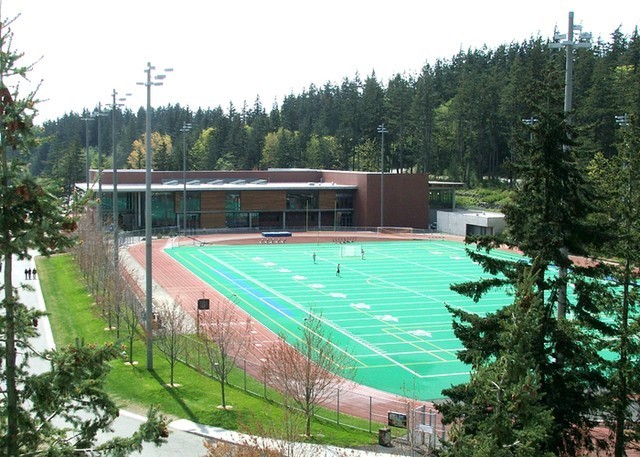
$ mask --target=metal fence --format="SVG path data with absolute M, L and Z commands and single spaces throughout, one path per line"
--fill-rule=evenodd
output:
M 395 437 L 403 440 L 414 448 L 436 448 L 446 437 L 446 430 L 437 412 L 433 409 L 431 404 L 423 404 L 414 400 L 395 398 L 389 396 L 382 398 L 370 395 L 365 395 L 354 390 L 344 388 L 335 390 L 328 395 L 326 400 L 315 413 L 316 417 L 335 423 L 339 425 L 374 433 L 390 427 Z M 262 364 L 243 359 L 236 361 L 238 371 L 229 385 L 276 404 L 282 404 L 282 398 L 275 385 L 271 385 Z M 187 343 L 183 352 L 177 357 L 179 361 L 213 379 L 217 379 L 212 369 L 203 344 L 198 338 L 185 335 Z M 143 230 L 121 233 L 120 245 L 127 245 L 143 241 L 145 234 Z M 217 229 L 215 230 L 199 230 L 190 236 L 213 234 L 257 232 L 256 230 L 230 229 Z M 178 227 L 164 227 L 154 230 L 154 237 L 176 236 Z M 340 231 L 369 231 L 376 232 L 376 227 L 340 227 Z M 395 426 L 389 422 L 391 416 L 402 416 L 406 418 L 406 423 Z M 414 230 L 414 234 L 432 233 L 432 230 Z M 334 230 L 323 230 L 331 233 Z
M 437 412 L 431 406 L 414 400 L 395 399 L 390 396 L 383 398 L 363 394 L 347 388 L 341 388 L 329 393 L 325 402 L 315 411 L 315 416 L 338 425 L 349 427 L 376 434 L 382 428 L 390 427 L 395 435 L 418 447 L 436 447 L 446 436 L 446 431 Z M 244 359 L 236 360 L 237 371 L 229 385 L 276 404 L 282 405 L 282 398 L 275 385 L 271 384 L 263 365 Z M 210 365 L 203 342 L 192 336 L 184 336 L 187 340 L 184 351 L 177 357 L 179 361 L 213 379 L 217 379 Z M 406 423 L 395 426 L 389 422 L 390 414 L 404 415 Z

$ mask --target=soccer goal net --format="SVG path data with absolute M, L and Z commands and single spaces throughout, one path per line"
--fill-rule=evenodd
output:
M 341 245 L 340 248 L 340 256 L 341 258 L 350 257 L 361 257 L 363 252 L 362 250 L 362 246 L 360 245 L 355 245 L 352 244 L 348 245 Z
M 379 234 L 392 235 L 396 235 L 400 236 L 413 234 L 413 227 L 377 227 L 377 233 Z

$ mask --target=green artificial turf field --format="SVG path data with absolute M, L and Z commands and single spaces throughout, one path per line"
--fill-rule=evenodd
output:
M 320 316 L 334 345 L 349 352 L 357 369 L 356 381 L 381 390 L 422 400 L 442 398 L 441 389 L 468 380 L 468 367 L 457 360 L 456 353 L 462 346 L 453 334 L 451 316 L 444 303 L 480 314 L 493 311 L 513 301 L 505 291 L 491 292 L 478 303 L 451 291 L 448 285 L 488 276 L 466 256 L 463 243 L 444 241 L 377 241 L 341 245 L 332 243 L 229 245 L 172 248 L 165 251 L 206 282 L 233 301 L 266 327 L 292 340 L 298 337 L 309 313 Z M 517 255 L 505 252 L 493 252 L 496 257 L 519 259 Z M 335 273 L 340 263 L 340 277 Z

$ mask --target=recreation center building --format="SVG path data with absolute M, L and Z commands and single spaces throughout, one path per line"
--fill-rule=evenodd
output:
M 382 226 L 429 229 L 429 183 L 427 174 L 405 174 L 305 169 L 269 169 L 245 171 L 151 171 L 152 223 L 153 228 L 172 227 L 189 231 L 229 229 L 270 230 L 346 230 L 350 228 L 369 229 Z M 116 171 L 119 228 L 126 231 L 141 230 L 145 225 L 146 170 L 121 169 Z M 101 203 L 102 214 L 106 224 L 112 223 L 114 170 L 90 170 L 90 188 Z M 87 183 L 79 183 L 75 186 L 81 191 L 87 192 Z M 186 226 L 182 223 L 186 214 Z M 181 206 L 186 199 L 186 207 Z

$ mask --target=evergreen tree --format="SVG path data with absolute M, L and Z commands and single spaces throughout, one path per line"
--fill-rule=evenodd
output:
M 438 104 L 437 95 L 434 85 L 434 76 L 432 68 L 428 64 L 424 66 L 421 74 L 416 81 L 415 96 L 412 100 L 412 105 L 410 109 L 410 119 L 411 137 L 415 147 L 416 156 L 414 160 L 418 166 L 416 171 L 424 173 L 430 173 L 432 169 L 431 161 L 433 156 L 433 152 L 434 143 L 433 136 L 435 128 L 434 122 L 435 114 L 435 109 Z
M 445 421 L 453 423 L 449 440 L 437 455 L 442 457 L 497 456 L 554 456 L 547 446 L 550 437 L 553 421 L 551 409 L 545 403 L 541 383 L 539 360 L 545 319 L 542 295 L 535 287 L 536 276 L 529 266 L 522 271 L 522 277 L 517 285 L 515 303 L 485 318 L 495 323 L 494 333 L 496 350 L 491 360 L 469 348 L 467 355 L 476 360 L 469 383 L 463 386 L 457 386 L 443 393 L 451 396 L 452 400 L 440 406 Z M 460 324 L 455 324 L 457 334 L 463 331 Z
M 622 141 L 617 154 L 608 160 L 602 153 L 591 162 L 590 175 L 601 193 L 601 209 L 600 216 L 606 229 L 606 252 L 619 261 L 615 263 L 609 262 L 601 266 L 610 280 L 587 284 L 589 295 L 598 300 L 602 314 L 608 318 L 600 330 L 601 349 L 615 355 L 604 367 L 608 382 L 604 391 L 603 412 L 607 424 L 610 428 L 616 457 L 623 457 L 628 443 L 640 440 L 640 429 L 633 417 L 633 410 L 639 407 L 636 393 L 640 391 L 640 348 L 636 336 L 640 330 L 640 321 L 637 317 L 640 303 L 637 288 L 637 272 L 640 267 L 640 254 L 637 247 L 640 242 L 640 132 L 635 121 L 635 116 L 629 116 L 622 126 Z
M 541 316 L 537 351 L 533 354 L 540 378 L 540 389 L 544 403 L 554 419 L 545 450 L 553 452 L 565 452 L 571 455 L 584 446 L 590 446 L 588 438 L 594 415 L 598 410 L 598 392 L 604 385 L 605 380 L 599 369 L 602 362 L 589 329 L 598 322 L 598 309 L 588 295 L 588 288 L 576 286 L 574 303 L 568 302 L 571 320 L 554 316 L 558 301 L 558 292 L 570 280 L 576 284 L 586 284 L 590 281 L 577 271 L 569 278 L 559 278 L 550 273 L 550 267 L 574 267 L 568 253 L 584 255 L 595 242 L 594 229 L 588 218 L 595 208 L 589 202 L 594 197 L 569 148 L 564 147 L 574 135 L 561 110 L 551 96 L 547 107 L 535 114 L 539 120 L 533 127 L 533 140 L 522 143 L 527 160 L 517 164 L 521 181 L 511 201 L 505 208 L 505 216 L 508 226 L 505 236 L 469 238 L 468 242 L 477 241 L 477 251 L 469 250 L 469 255 L 489 272 L 503 275 L 491 279 L 451 286 L 455 290 L 478 301 L 493 287 L 518 284 L 523 266 L 495 259 L 489 255 L 490 251 L 504 244 L 517 248 L 534 261 L 533 280 L 540 298 Z M 456 332 L 466 349 L 459 354 L 462 361 L 476 365 L 480 363 L 495 363 L 506 348 L 502 346 L 500 338 L 504 323 L 510 316 L 502 312 L 484 317 L 452 309 L 454 316 L 462 322 L 456 326 Z M 466 400 L 466 388 L 463 384 L 445 392 L 454 403 Z M 554 94 L 547 87 L 545 94 Z
M 411 101 L 414 96 L 414 89 L 415 83 L 410 79 L 405 79 L 398 73 L 389 83 L 386 93 L 384 104 L 389 133 L 388 149 L 391 153 L 389 162 L 392 170 L 396 170 L 401 173 L 414 169 L 415 163 L 415 152 L 413 148 L 413 143 L 410 138 L 410 117 Z
M 75 221 L 65 211 L 65 207 L 45 186 L 30 175 L 25 163 L 35 139 L 34 119 L 37 101 L 33 92 L 23 99 L 18 92 L 19 81 L 25 78 L 31 66 L 20 66 L 18 62 L 22 55 L 11 48 L 10 22 L 0 21 L 0 258 L 3 263 L 3 280 L 0 327 L 0 383 L 3 387 L 3 399 L 0 409 L 0 454 L 9 456 L 45 454 L 59 456 L 72 456 L 92 450 L 103 451 L 105 455 L 125 455 L 140 448 L 142 441 L 161 442 L 161 435 L 166 435 L 164 419 L 150 410 L 149 421 L 130 439 L 116 439 L 99 446 L 95 445 L 98 432 L 107 428 L 118 414 L 115 404 L 104 394 L 102 387 L 109 360 L 115 357 L 113 346 L 98 348 L 81 344 L 42 355 L 51 363 L 51 369 L 43 374 L 34 374 L 29 371 L 29 360 L 37 355 L 28 340 L 38 334 L 32 323 L 41 313 L 27 307 L 19 301 L 18 289 L 13 282 L 13 262 L 15 258 L 28 259 L 34 251 L 47 255 L 69 247 L 74 242 L 70 234 L 75 228 Z

